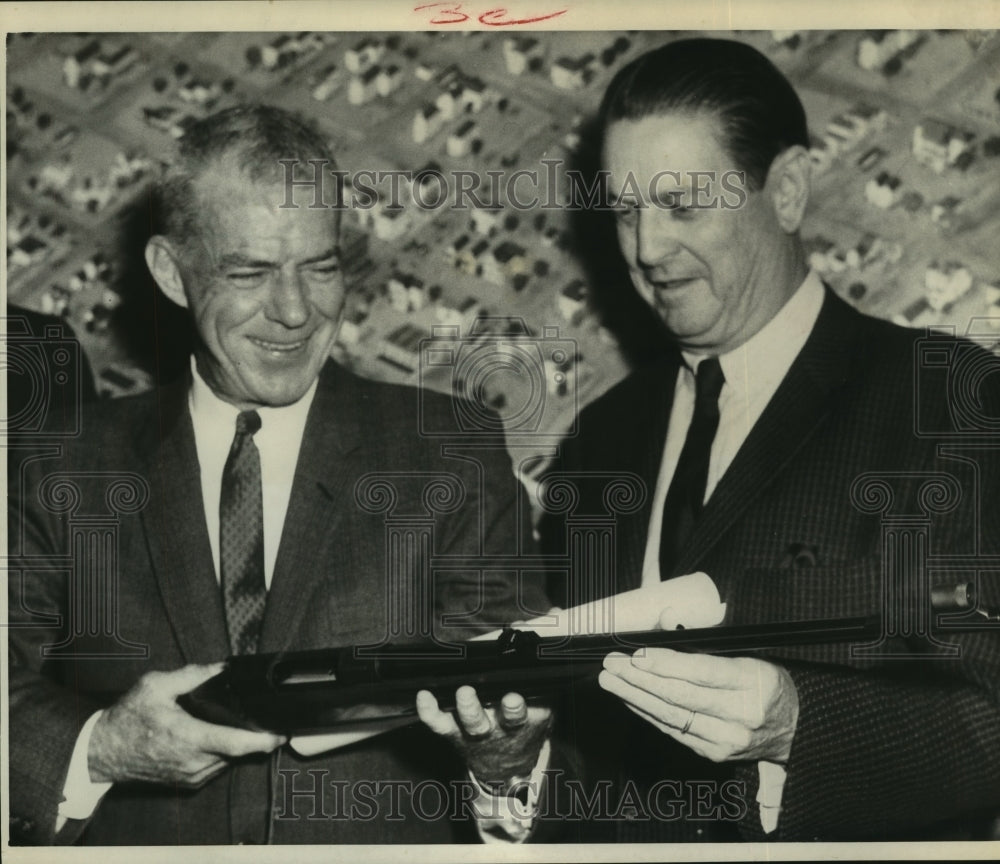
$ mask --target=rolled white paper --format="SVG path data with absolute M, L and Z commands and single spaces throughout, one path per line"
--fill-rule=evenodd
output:
M 552 609 L 548 614 L 514 625 L 518 629 L 533 630 L 541 637 L 588 635 L 603 635 L 613 633 L 623 633 L 658 629 L 662 613 L 669 608 L 674 627 L 679 624 L 686 628 L 707 627 L 722 623 L 727 605 L 722 603 L 716 585 L 706 573 L 697 572 L 607 597 L 568 609 Z M 494 631 L 476 637 L 476 639 L 495 639 L 501 631 Z
M 289 744 L 299 755 L 306 757 L 341 748 L 373 736 L 416 722 L 417 718 L 408 716 L 366 721 L 344 725 L 335 732 L 298 736 L 290 739 Z

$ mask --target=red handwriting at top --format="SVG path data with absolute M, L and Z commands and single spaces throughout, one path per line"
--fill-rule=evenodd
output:
M 545 14 L 521 18 L 510 18 L 507 8 L 499 7 L 482 12 L 476 19 L 485 26 L 514 26 L 535 23 L 558 17 L 569 10 L 565 8 Z M 462 2 L 433 2 L 414 7 L 415 12 L 435 10 L 434 15 L 428 22 L 433 25 L 460 24 L 469 21 L 471 16 L 462 10 Z

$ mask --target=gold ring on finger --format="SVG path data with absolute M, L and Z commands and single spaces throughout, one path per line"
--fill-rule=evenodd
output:
M 689 715 L 684 725 L 681 730 L 681 734 L 687 734 L 691 728 L 693 722 L 697 712 L 691 709 Z

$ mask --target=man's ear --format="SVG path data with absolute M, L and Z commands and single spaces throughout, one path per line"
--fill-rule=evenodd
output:
M 786 233 L 792 234 L 798 231 L 804 216 L 811 189 L 811 161 L 807 150 L 801 146 L 793 146 L 777 156 L 771 166 L 768 175 L 767 183 L 777 219 L 780 226 Z
M 177 261 L 177 257 L 174 247 L 168 239 L 159 235 L 155 235 L 148 240 L 145 249 L 145 259 L 150 272 L 161 290 L 170 300 L 182 307 L 186 308 L 188 304 L 183 285 L 183 281 Z

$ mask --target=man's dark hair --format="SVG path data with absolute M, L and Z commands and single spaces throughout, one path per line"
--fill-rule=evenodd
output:
M 642 55 L 619 71 L 608 87 L 601 108 L 602 127 L 606 130 L 615 120 L 638 120 L 672 111 L 709 113 L 720 121 L 724 137 L 720 143 L 734 160 L 736 169 L 746 172 L 748 188 L 756 190 L 763 186 L 773 158 L 792 145 L 809 146 L 806 118 L 802 104 L 788 80 L 767 58 L 751 46 L 735 41 L 705 38 L 676 40 Z
M 234 160 L 252 181 L 277 181 L 285 179 L 285 170 L 279 160 L 297 160 L 302 166 L 295 166 L 295 175 L 314 176 L 307 160 L 328 160 L 325 178 L 333 188 L 334 180 L 328 172 L 336 167 L 332 148 L 324 136 L 312 123 L 286 110 L 263 104 L 247 104 L 228 108 L 210 115 L 191 125 L 179 141 L 176 157 L 165 172 L 158 190 L 156 213 L 156 231 L 181 242 L 190 238 L 196 229 L 197 204 L 193 184 L 204 171 L 222 158 Z

